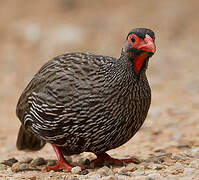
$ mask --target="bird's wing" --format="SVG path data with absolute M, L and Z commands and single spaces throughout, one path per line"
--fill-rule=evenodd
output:
M 96 110 L 103 113 L 102 98 L 99 89 L 103 87 L 104 80 L 104 76 L 98 73 L 101 65 L 102 67 L 104 59 L 99 56 L 91 56 L 88 54 L 70 54 L 59 56 L 45 64 L 34 77 L 22 94 L 17 105 L 17 114 L 22 123 L 26 126 L 30 126 L 35 133 L 46 138 L 50 136 L 54 137 L 59 135 L 63 128 L 69 128 L 66 130 L 70 132 L 70 128 L 75 128 L 79 121 L 85 121 L 89 119 L 89 116 L 95 116 Z M 99 107 L 92 112 L 94 106 L 99 106 Z

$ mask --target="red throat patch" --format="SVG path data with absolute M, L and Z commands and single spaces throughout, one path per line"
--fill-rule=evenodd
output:
M 140 70 L 147 56 L 147 53 L 142 53 L 142 54 L 136 57 L 135 60 L 135 71 L 138 73 Z

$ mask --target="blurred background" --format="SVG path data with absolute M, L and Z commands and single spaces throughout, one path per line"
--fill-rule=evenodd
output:
M 43 64 L 55 56 L 63 53 L 80 51 L 119 57 L 122 45 L 128 32 L 133 28 L 138 27 L 146 27 L 152 29 L 156 34 L 156 40 L 157 52 L 151 59 L 147 73 L 152 90 L 152 104 L 147 121 L 141 131 L 137 134 L 133 140 L 119 150 L 127 152 L 129 148 L 135 149 L 132 154 L 137 153 L 138 156 L 148 155 L 148 152 L 160 146 L 170 148 L 169 144 L 176 145 L 187 144 L 191 147 L 196 148 L 199 144 L 199 125 L 198 121 L 199 95 L 199 74 L 198 70 L 199 64 L 198 46 L 199 36 L 199 1 L 193 0 L 169 0 L 165 1 L 151 0 L 144 0 L 140 1 L 132 0 L 102 0 L 98 1 L 80 0 L 49 0 L 35 1 L 19 0 L 15 1 L 7 0 L 1 0 L 0 3 L 0 117 L 0 159 L 20 154 L 15 148 L 15 144 L 17 133 L 20 123 L 15 114 L 16 104 L 20 95 L 28 83 Z M 113 151 L 117 154 L 118 150 Z

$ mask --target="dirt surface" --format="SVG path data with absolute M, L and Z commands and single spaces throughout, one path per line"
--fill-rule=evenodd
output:
M 72 180 L 85 179 L 123 180 L 134 179 L 185 179 L 199 179 L 199 117 L 198 113 L 199 103 L 199 57 L 198 53 L 199 27 L 198 21 L 199 17 L 199 2 L 194 0 L 170 0 L 164 1 L 150 0 L 134 1 L 122 0 L 97 1 L 81 0 L 56 0 L 29 1 L 21 0 L 17 1 L 1 0 L 0 5 L 0 100 L 0 162 L 14 157 L 6 165 L 0 163 L 0 179 L 66 179 Z M 130 164 L 120 167 L 105 166 L 101 168 L 89 169 L 80 173 L 77 167 L 72 173 L 64 172 L 42 172 L 47 162 L 52 162 L 57 159 L 50 145 L 46 145 L 40 152 L 19 152 L 15 146 L 17 134 L 20 123 L 15 114 L 16 103 L 22 91 L 33 76 L 46 61 L 57 55 L 69 52 L 82 51 L 119 57 L 122 45 L 129 30 L 136 27 L 147 27 L 153 29 L 156 35 L 157 54 L 151 59 L 147 73 L 152 90 L 152 102 L 149 114 L 143 128 L 127 143 L 119 148 L 107 152 L 114 157 L 121 158 L 135 156 L 143 162 L 139 164 Z M 67 158 L 74 163 L 81 164 L 88 159 L 93 159 L 94 155 L 90 153 L 86 153 Z M 38 156 L 44 158 L 37 160 Z

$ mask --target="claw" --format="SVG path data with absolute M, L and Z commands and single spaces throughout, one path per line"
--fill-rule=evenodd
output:
M 56 153 L 58 159 L 58 163 L 54 166 L 50 167 L 50 166 L 46 168 L 46 171 L 52 171 L 50 170 L 59 171 L 63 170 L 70 171 L 71 171 L 74 166 L 69 164 L 64 157 L 61 150 L 60 149 L 60 148 L 53 144 L 52 145 Z M 83 166 L 79 166 L 82 168 L 80 169 L 85 169 L 85 167 Z
M 140 159 L 139 161 L 138 159 L 133 157 L 128 159 L 121 159 L 121 160 L 113 158 L 106 153 L 101 153 L 103 154 L 96 154 L 97 158 L 97 159 L 92 160 L 90 164 L 91 164 L 91 167 L 93 167 L 93 165 L 96 166 L 102 166 L 107 163 L 110 164 L 118 166 L 122 166 L 126 163 L 133 163 L 138 164 L 140 163 Z

